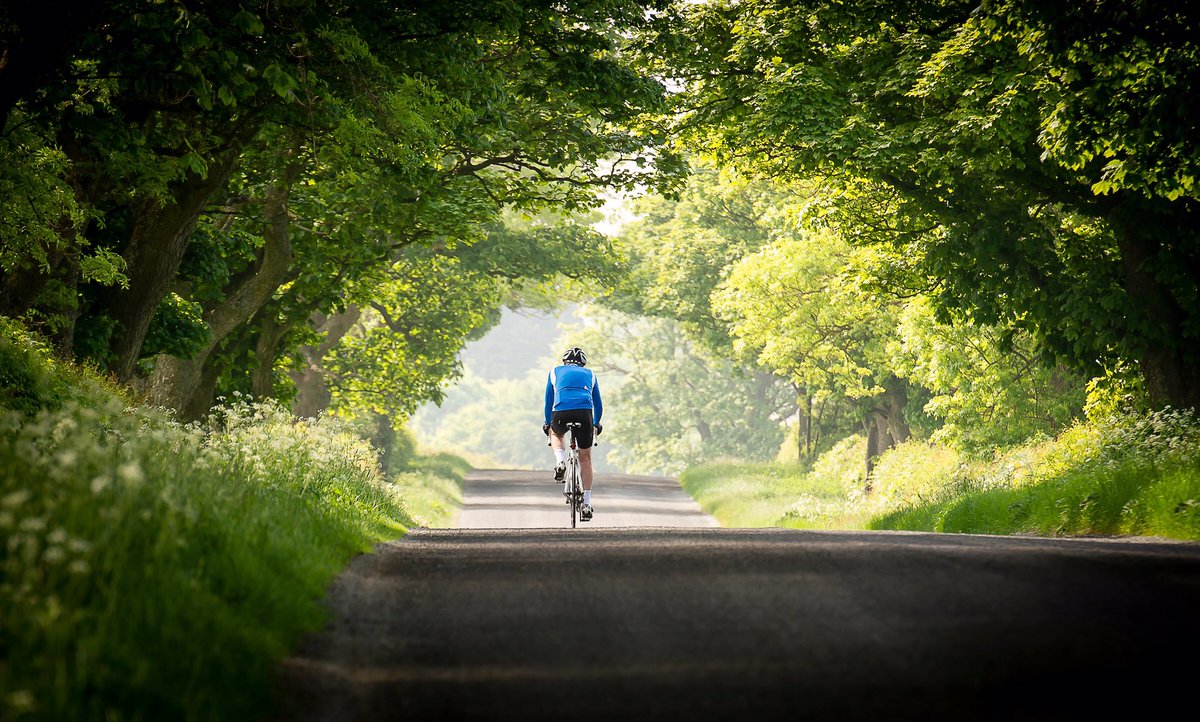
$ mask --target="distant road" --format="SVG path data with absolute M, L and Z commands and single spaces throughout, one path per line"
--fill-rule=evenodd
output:
M 465 481 L 464 501 L 458 524 L 458 528 L 570 528 L 570 516 L 562 491 L 562 484 L 554 482 L 551 471 L 486 470 L 473 472 Z M 580 524 L 580 528 L 621 527 L 718 527 L 716 520 L 704 513 L 696 502 L 682 490 L 676 480 L 662 477 L 597 474 L 594 484 L 593 501 L 595 516 L 592 522 Z
M 308 638 L 281 669 L 278 720 L 368 721 L 381 720 L 655 720 L 969 721 L 1159 720 L 1193 718 L 1200 640 L 1200 545 L 923 534 L 666 528 L 586 529 L 475 529 L 418 531 L 354 560 L 329 593 L 331 620 L 325 630 Z M 467 511 L 537 504 L 532 489 L 528 503 L 506 493 Z

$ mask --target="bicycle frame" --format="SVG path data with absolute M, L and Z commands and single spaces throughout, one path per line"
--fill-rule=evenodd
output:
M 582 425 L 578 423 L 568 423 L 563 439 L 564 450 L 566 451 L 566 472 L 564 476 L 564 486 L 563 493 L 566 498 L 566 503 L 570 508 L 571 527 L 576 528 L 583 502 L 582 477 L 574 431 Z

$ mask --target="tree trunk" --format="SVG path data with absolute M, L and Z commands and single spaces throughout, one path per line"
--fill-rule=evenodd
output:
M 871 412 L 863 422 L 864 429 L 867 439 L 864 466 L 865 477 L 864 486 L 864 491 L 870 494 L 873 484 L 872 475 L 876 460 L 884 451 L 882 439 L 880 437 L 880 426 L 876 413 Z
M 322 363 L 326 355 L 334 348 L 357 321 L 362 311 L 356 306 L 351 305 L 343 312 L 329 316 L 318 313 L 313 314 L 310 321 L 315 329 L 326 334 L 325 338 L 319 345 L 302 347 L 301 351 L 304 361 L 301 370 L 289 372 L 298 389 L 298 393 L 293 409 L 293 414 L 300 418 L 315 418 L 329 406 L 332 396 L 327 384 Z
M 886 392 L 883 399 L 886 404 L 885 412 L 888 436 L 891 442 L 888 448 L 902 443 L 911 438 L 911 429 L 905 416 L 905 411 L 908 404 L 907 381 L 891 374 L 889 378 L 885 383 Z
M 872 487 L 872 475 L 877 458 L 889 449 L 911 438 L 911 430 L 904 416 L 904 411 L 907 404 L 907 382 L 892 374 L 884 383 L 884 393 L 872 400 L 872 405 L 867 409 L 864 427 L 867 437 L 865 468 L 866 479 L 865 490 L 869 492 Z
M 1121 256 L 1125 290 L 1128 294 L 1131 313 L 1143 313 L 1151 332 L 1136 341 L 1135 348 L 1151 402 L 1156 406 L 1170 405 L 1179 408 L 1200 408 L 1200 339 L 1187 336 L 1187 330 L 1196 326 L 1197 298 L 1200 294 L 1200 249 L 1196 248 L 1197 225 L 1200 221 L 1200 212 L 1188 201 L 1173 202 L 1137 198 L 1122 202 L 1109 216 L 1115 230 Z M 1176 250 L 1165 258 L 1164 241 Z M 1162 281 L 1162 277 L 1172 277 L 1174 290 Z
M 275 397 L 274 381 L 274 366 L 280 344 L 291 326 L 287 323 L 280 322 L 274 313 L 259 313 L 264 318 L 260 321 L 255 348 L 256 366 L 253 372 L 251 382 L 251 393 L 257 398 Z
M 798 398 L 796 405 L 796 447 L 798 464 L 812 455 L 813 430 L 813 398 L 811 392 L 806 388 L 793 387 L 796 391 Z
M 189 403 L 204 378 L 204 368 L 214 350 L 236 329 L 244 325 L 268 303 L 276 290 L 292 275 L 293 250 L 290 241 L 290 222 L 288 214 L 288 200 L 291 188 L 302 170 L 298 164 L 289 163 L 280 178 L 268 192 L 264 204 L 264 243 L 255 266 L 233 280 L 227 288 L 223 299 L 205 312 L 204 319 L 212 334 L 209 342 L 190 359 L 163 355 L 158 358 L 149 386 L 149 398 L 153 403 L 182 411 L 195 404 Z
M 183 403 L 180 409 L 181 416 L 186 422 L 203 418 L 212 408 L 216 390 L 216 386 L 222 370 L 221 365 L 210 363 L 204 366 L 190 395 Z
M 374 428 L 370 440 L 371 445 L 376 449 L 380 468 L 384 471 L 385 475 L 390 476 L 392 472 L 390 458 L 395 447 L 396 432 L 388 415 L 375 413 L 374 418 Z
M 116 293 L 111 307 L 114 317 L 120 323 L 113 349 L 117 358 L 114 370 L 119 381 L 128 382 L 133 378 L 144 340 L 155 310 L 175 278 L 193 228 L 212 195 L 226 183 L 239 154 L 232 150 L 210 165 L 207 176 L 202 177 L 190 172 L 184 181 L 173 184 L 170 202 L 164 206 L 151 202 L 140 208 L 132 228 L 130 240 L 123 255 L 127 265 L 128 289 Z
M 804 396 L 805 401 L 804 410 L 804 452 L 805 458 L 810 458 L 813 453 L 813 397 L 811 392 L 806 389 Z

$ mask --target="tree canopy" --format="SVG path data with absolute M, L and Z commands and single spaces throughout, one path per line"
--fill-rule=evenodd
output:
M 1195 176 L 1199 130 L 1191 100 L 1200 69 L 1195 11 L 1152 4 L 1003 2 L 842 3 L 749 0 L 684 5 L 646 46 L 662 69 L 684 86 L 678 128 L 684 139 L 751 173 L 791 179 L 822 179 L 829 187 L 825 217 L 858 240 L 891 242 L 907 257 L 910 286 L 931 290 L 940 315 L 1029 331 L 1042 348 L 1089 374 L 1129 357 L 1141 365 L 1150 394 L 1159 404 L 1200 405 L 1200 368 L 1196 354 L 1200 273 Z
M 400 421 L 461 373 L 457 352 L 493 324 L 502 305 L 554 301 L 569 284 L 579 300 L 598 296 L 613 320 L 615 359 L 626 353 L 668 376 L 687 363 L 722 383 L 703 393 L 748 398 L 765 382 L 771 440 L 788 414 L 809 438 L 858 425 L 882 447 L 924 429 L 977 449 L 1052 430 L 1080 412 L 1086 378 L 1127 379 L 1156 406 L 1200 407 L 1200 270 L 1197 95 L 1200 16 L 1194 8 L 1138 3 L 1008 0 L 839 3 L 831 0 L 609 0 L 359 3 L 99 0 L 49 16 L 22 2 L 0 7 L 0 314 L 22 318 L 68 355 L 97 365 L 150 401 L 195 418 L 232 390 L 287 400 L 299 416 L 334 411 Z M 634 219 L 614 242 L 590 227 L 606 193 L 631 194 Z M 640 370 L 625 367 L 629 397 L 661 393 Z M 696 392 L 677 415 L 720 417 Z
M 547 279 L 564 264 L 564 238 L 583 239 L 572 223 L 506 232 L 498 219 L 506 211 L 578 213 L 599 204 L 598 190 L 669 183 L 677 168 L 652 118 L 663 109 L 663 86 L 634 67 L 620 45 L 648 19 L 645 3 L 586 0 L 551 6 L 536 2 L 362 3 L 346 6 L 312 2 L 167 4 L 138 0 L 108 0 L 69 18 L 52 48 L 39 46 L 53 20 L 15 7 L 0 18 L 6 63 L 0 69 L 4 167 L 0 174 L 3 251 L 0 255 L 1 312 L 25 317 L 57 340 L 61 349 L 98 363 L 154 400 L 193 416 L 204 411 L 216 393 L 245 384 L 261 395 L 274 393 L 288 357 L 320 345 L 312 333 L 351 307 L 370 317 L 337 360 L 342 380 L 351 357 L 378 372 L 375 338 L 388 337 L 392 362 L 411 367 L 382 375 L 416 396 L 386 393 L 399 411 L 437 395 L 438 382 L 453 373 L 455 344 L 490 317 L 502 295 L 486 277 Z M 579 265 L 572 275 L 609 273 L 609 264 Z M 442 338 L 438 347 L 399 341 Z M 403 384 L 395 374 L 418 375 Z

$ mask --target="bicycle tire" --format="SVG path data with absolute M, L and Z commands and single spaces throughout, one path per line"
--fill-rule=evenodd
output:
M 579 487 L 579 470 L 577 458 L 572 454 L 571 462 L 568 466 L 570 487 L 570 502 L 571 528 L 576 528 L 579 512 L 580 494 L 578 493 Z

